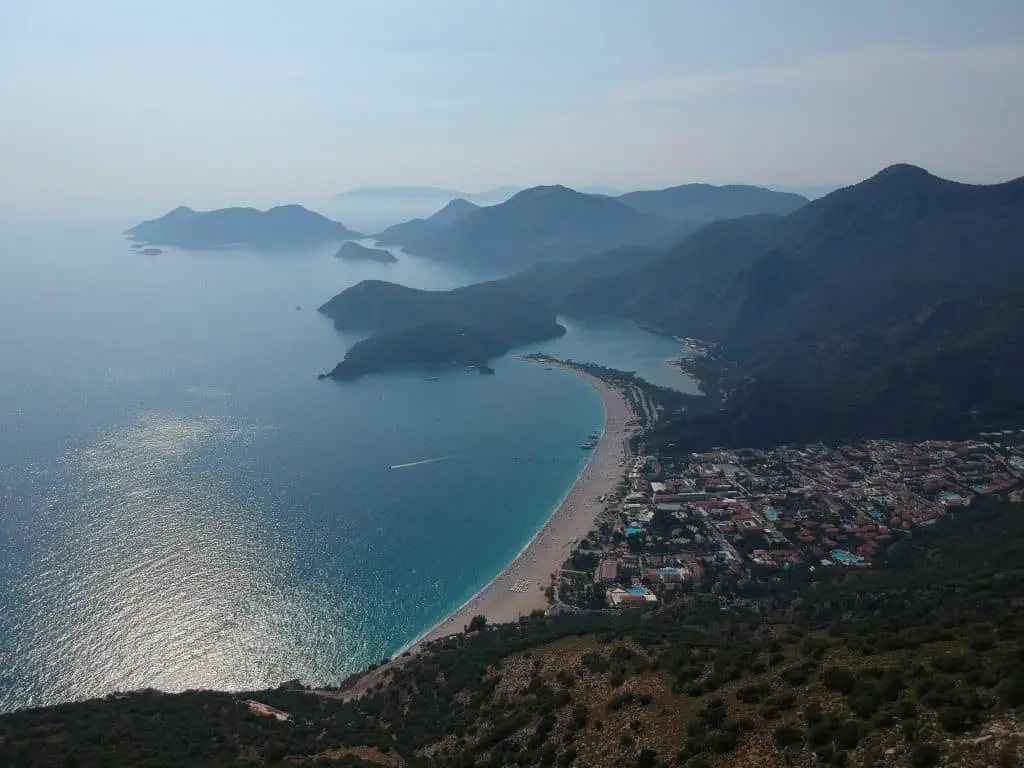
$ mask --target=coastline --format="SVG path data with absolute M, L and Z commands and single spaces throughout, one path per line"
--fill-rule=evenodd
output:
M 635 432 L 627 423 L 636 417 L 622 392 L 596 377 L 572 367 L 554 362 L 544 362 L 547 367 L 556 368 L 582 379 L 592 386 L 603 400 L 605 416 L 601 438 L 577 479 L 539 531 L 500 573 L 460 607 L 396 654 L 414 650 L 424 644 L 461 632 L 474 616 L 484 615 L 489 623 L 511 623 L 535 610 L 545 610 L 548 606 L 545 590 L 576 544 L 592 530 L 596 518 L 604 506 L 596 500 L 602 494 L 611 495 L 626 471 L 620 462 L 625 459 L 625 440 Z

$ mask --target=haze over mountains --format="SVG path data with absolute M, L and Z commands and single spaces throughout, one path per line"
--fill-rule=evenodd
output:
M 448 201 L 458 198 L 463 198 L 481 204 L 494 204 L 507 199 L 521 190 L 520 187 L 506 185 L 474 193 L 433 186 L 408 186 L 362 187 L 352 189 L 338 195 L 338 199 L 365 200 L 413 200 Z
M 410 253 L 501 271 L 521 269 L 538 262 L 570 260 L 588 254 L 628 245 L 660 247 L 674 242 L 708 221 L 765 212 L 787 213 L 806 203 L 805 197 L 746 186 L 717 187 L 709 185 L 686 185 L 663 190 L 631 193 L 616 198 L 580 192 L 563 186 L 536 187 L 520 192 L 501 204 L 475 210 L 466 200 L 454 201 L 432 217 L 393 226 L 376 236 L 383 243 L 401 246 Z
M 714 384 L 732 392 L 726 409 L 663 427 L 663 438 L 703 445 L 709 440 L 754 444 L 861 434 L 934 434 L 1024 418 L 1024 395 L 1016 383 L 1024 379 L 1024 265 L 1019 244 L 1024 241 L 1024 179 L 984 187 L 943 180 L 913 166 L 895 165 L 866 180 L 823 197 L 784 216 L 764 214 L 714 222 L 668 248 L 622 247 L 569 262 L 543 265 L 498 282 L 462 290 L 461 306 L 478 290 L 481 319 L 501 290 L 536 303 L 551 319 L 559 313 L 620 316 L 673 334 L 703 338 L 721 344 Z M 359 292 L 360 304 L 372 303 L 372 291 Z M 567 196 L 558 189 L 552 193 L 557 201 Z M 457 226 L 465 233 L 468 216 Z M 336 310 L 345 293 L 331 303 Z
M 787 214 L 809 202 L 801 195 L 774 191 L 758 187 L 743 185 L 716 186 L 704 184 L 689 184 L 655 191 L 638 191 L 622 195 L 617 199 L 638 211 L 646 214 L 701 224 L 725 218 L 735 218 L 756 213 Z
M 479 364 L 519 343 L 557 334 L 556 314 L 616 315 L 675 334 L 718 342 L 723 360 L 717 384 L 732 392 L 728 411 L 689 420 L 695 443 L 712 433 L 730 436 L 738 443 L 809 439 L 814 435 L 886 431 L 923 434 L 1020 417 L 1024 403 L 1014 382 L 1024 377 L 1024 268 L 1018 244 L 1024 240 L 1024 181 L 980 187 L 943 180 L 913 166 L 896 164 L 861 182 L 808 203 L 799 196 L 750 187 L 691 185 L 613 197 L 585 194 L 562 186 L 534 187 L 490 207 L 457 198 L 430 216 L 389 227 L 377 239 L 420 256 L 458 263 L 484 274 L 515 276 L 460 293 L 458 314 L 446 311 L 444 295 L 432 300 L 413 326 L 391 327 L 367 321 L 362 329 L 387 334 L 361 346 L 359 372 L 375 370 L 375 356 L 389 366 L 441 361 Z M 183 207 L 128 231 L 141 242 L 182 247 L 217 247 L 241 243 L 263 248 L 282 248 L 344 240 L 358 236 L 345 226 L 295 205 L 266 210 L 228 209 L 202 214 Z M 379 285 L 344 293 L 324 306 L 326 314 L 370 317 Z M 410 337 L 409 328 L 422 326 L 449 340 L 428 353 L 423 332 Z M 526 301 L 538 322 L 524 324 L 518 301 Z
M 252 208 L 228 208 L 202 212 L 181 206 L 156 219 L 145 221 L 127 230 L 126 236 L 138 242 L 190 249 L 207 249 L 231 246 L 245 246 L 260 250 L 282 250 L 306 248 L 326 243 L 363 237 L 341 224 L 298 205 L 282 205 L 263 211 Z
M 399 245 L 412 244 L 429 237 L 474 211 L 479 207 L 475 204 L 463 198 L 456 198 L 448 203 L 441 209 L 427 218 L 416 218 L 393 225 L 373 236 L 379 243 L 385 245 Z

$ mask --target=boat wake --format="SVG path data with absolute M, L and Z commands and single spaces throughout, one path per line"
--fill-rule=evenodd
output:
M 407 468 L 435 463 L 450 459 L 456 456 L 452 455 L 411 462 L 391 465 L 390 469 L 394 470 Z

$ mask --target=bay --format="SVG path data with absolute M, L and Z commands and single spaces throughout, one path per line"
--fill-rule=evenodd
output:
M 345 263 L 332 258 L 333 247 L 300 254 L 265 255 L 243 250 L 140 256 L 119 238 L 120 223 L 90 220 L 29 227 L 8 224 L 0 233 L 0 527 L 0 711 L 142 687 L 248 689 L 297 678 L 311 684 L 330 684 L 405 645 L 492 579 L 535 533 L 577 476 L 587 458 L 577 446 L 603 419 L 601 400 L 582 381 L 508 358 L 495 361 L 495 377 L 451 370 L 432 381 L 415 374 L 376 376 L 349 383 L 317 382 L 316 373 L 329 369 L 358 337 L 338 333 L 314 309 L 334 293 L 364 278 L 388 279 L 423 288 L 448 288 L 474 281 L 474 274 L 403 254 L 395 265 Z M 599 362 L 617 348 L 596 337 L 573 348 Z M 656 337 L 634 329 L 638 345 Z

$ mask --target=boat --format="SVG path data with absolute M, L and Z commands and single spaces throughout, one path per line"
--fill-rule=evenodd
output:
M 438 381 L 438 377 L 434 376 L 430 376 L 432 377 L 426 377 L 425 381 L 429 381 L 434 382 Z
M 587 440 L 581 444 L 581 448 L 586 450 L 592 449 L 597 445 L 596 441 L 591 440 Z

